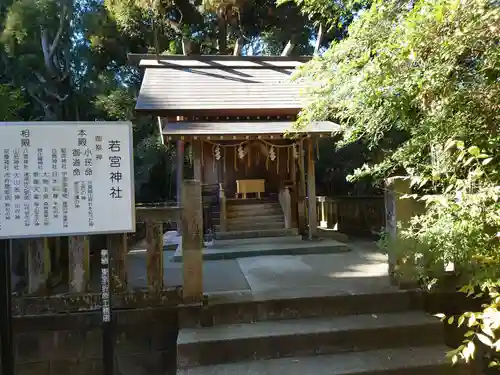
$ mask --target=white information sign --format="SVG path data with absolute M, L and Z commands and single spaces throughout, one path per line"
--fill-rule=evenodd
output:
M 105 233 L 122 233 L 135 231 L 135 214 L 132 146 L 132 125 L 128 122 L 30 122 L 0 123 L 0 238 L 18 238 Z

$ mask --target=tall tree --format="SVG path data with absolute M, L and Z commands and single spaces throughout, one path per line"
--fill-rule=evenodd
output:
M 278 0 L 277 4 L 281 6 L 292 3 L 296 4 L 300 9 L 302 14 L 306 15 L 317 29 L 315 37 L 315 54 L 319 53 L 322 46 L 328 45 L 333 41 L 338 41 L 343 39 L 347 34 L 348 27 L 359 12 L 368 8 L 372 2 L 371 0 L 282 0 Z
M 60 1 L 46 0 L 41 1 L 29 0 L 16 0 L 6 10 L 3 16 L 4 26 L 0 39 L 4 47 L 4 65 L 15 84 L 24 88 L 41 110 L 41 118 L 49 120 L 62 119 L 75 119 L 77 115 L 73 93 L 73 84 L 71 70 L 72 52 L 71 52 L 73 32 L 71 22 L 75 8 L 71 0 Z

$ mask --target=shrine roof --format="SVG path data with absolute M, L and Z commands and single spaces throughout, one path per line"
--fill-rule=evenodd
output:
M 140 67 L 145 68 L 144 75 L 136 105 L 137 111 L 166 115 L 225 115 L 272 114 L 295 115 L 306 105 L 305 98 L 299 94 L 307 86 L 302 82 L 291 82 L 290 77 L 295 68 L 306 62 L 309 58 L 249 57 L 219 56 L 179 56 L 160 56 L 160 60 L 135 57 Z
M 257 136 L 276 135 L 280 137 L 288 133 L 292 135 L 296 134 L 305 135 L 309 134 L 330 136 L 339 131 L 339 125 L 335 123 L 327 121 L 314 122 L 303 128 L 297 129 L 293 121 L 257 121 L 235 122 L 170 122 L 162 121 L 163 131 L 163 135 L 171 139 L 178 139 L 181 137 L 186 137 L 197 136 L 202 138 L 207 137 L 219 137 L 223 139 L 228 135 L 228 139 L 232 136 Z

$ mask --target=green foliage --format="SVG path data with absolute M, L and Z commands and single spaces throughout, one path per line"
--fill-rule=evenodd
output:
M 380 179 L 397 176 L 409 181 L 415 193 L 406 197 L 425 203 L 425 211 L 411 220 L 406 226 L 400 225 L 397 239 L 388 245 L 400 261 L 398 272 L 408 273 L 432 286 L 440 282 L 451 265 L 466 293 L 486 298 L 487 302 L 479 312 L 468 312 L 457 319 L 460 325 L 467 323 L 470 329 L 460 347 L 450 353 L 454 361 L 460 359 L 469 361 L 474 357 L 478 344 L 487 346 L 493 359 L 500 351 L 499 280 L 500 276 L 500 160 L 498 155 L 500 140 L 500 45 L 499 40 L 500 4 L 486 0 L 449 0 L 381 1 L 376 2 L 349 27 L 349 37 L 335 44 L 321 57 L 317 57 L 299 71 L 296 78 L 313 82 L 308 93 L 313 100 L 300 116 L 299 125 L 315 120 L 332 119 L 339 121 L 343 132 L 340 147 L 360 141 L 381 152 L 380 159 L 355 171 L 352 180 L 368 176 Z M 449 316 L 448 321 L 453 324 L 454 318 Z
M 481 285 L 500 278 L 500 227 L 500 185 L 491 178 L 498 170 L 488 170 L 490 157 L 486 154 L 478 153 L 473 145 L 464 153 L 471 156 L 465 161 L 463 149 L 450 153 L 456 163 L 461 165 L 461 172 L 466 172 L 465 179 L 455 175 L 446 179 L 446 189 L 439 194 L 416 195 L 410 196 L 426 203 L 425 213 L 413 217 L 407 227 L 401 230 L 401 238 L 407 241 L 399 256 L 418 266 L 422 266 L 421 271 L 424 277 L 430 268 L 434 271 L 433 276 L 441 276 L 445 271 L 445 264 L 454 264 L 458 275 L 462 276 L 464 284 L 473 281 Z M 419 176 L 409 177 L 412 185 L 422 184 L 422 180 Z
M 490 167 L 494 158 L 476 146 L 465 147 L 464 142 L 449 142 L 447 150 L 450 154 L 450 158 L 460 167 L 456 168 L 467 177 L 461 178 L 457 175 L 450 176 L 445 180 L 446 189 L 440 195 L 425 195 L 419 198 L 426 202 L 427 209 L 424 214 L 413 217 L 408 227 L 401 230 L 400 235 L 406 246 L 400 247 L 398 255 L 417 270 L 417 276 L 427 281 L 430 288 L 445 274 L 445 266 L 452 264 L 463 286 L 460 290 L 470 296 L 482 297 L 487 296 L 488 303 L 483 304 L 483 310 L 479 312 L 466 312 L 457 319 L 458 327 L 465 324 L 469 327 L 462 345 L 448 353 L 454 363 L 460 358 L 468 362 L 474 359 L 477 344 L 482 344 L 490 349 L 490 366 L 496 366 L 495 353 L 500 353 L 500 296 L 498 292 L 500 285 L 500 199 L 499 169 Z M 411 178 L 412 184 L 422 184 L 421 178 Z M 454 316 L 447 318 L 449 324 L 454 324 Z M 451 147 L 456 147 L 458 151 L 452 152 Z
M 477 345 L 482 344 L 491 350 L 489 357 L 490 361 L 487 367 L 495 367 L 499 366 L 498 357 L 496 353 L 500 353 L 500 339 L 499 335 L 500 323 L 500 293 L 497 291 L 500 284 L 497 280 L 496 282 L 485 283 L 480 286 L 481 293 L 476 294 L 476 285 L 469 284 L 462 287 L 460 291 L 466 293 L 470 296 L 475 295 L 481 297 L 484 293 L 489 296 L 490 302 L 482 305 L 484 311 L 478 312 L 467 312 L 459 316 L 456 323 L 459 327 L 464 326 L 468 327 L 463 343 L 457 348 L 447 353 L 455 364 L 460 358 L 468 362 L 475 358 Z M 449 325 L 454 323 L 453 317 L 447 319 Z M 439 317 L 446 319 L 441 313 Z
M 14 88 L 9 85 L 4 85 L 0 84 L 0 121 L 9 121 L 16 120 L 20 118 L 20 111 L 27 105 L 19 89 Z
M 499 144 L 498 125 L 500 118 L 500 86 L 497 81 L 500 76 L 500 46 L 498 42 L 498 25 L 500 21 L 498 6 L 486 0 L 427 0 L 411 1 L 376 1 L 349 29 L 349 37 L 333 45 L 322 57 L 318 57 L 301 69 L 297 78 L 316 82 L 308 93 L 313 100 L 301 115 L 301 122 L 329 118 L 337 119 L 342 125 L 344 144 L 363 139 L 370 147 L 382 149 L 386 156 L 379 165 L 368 166 L 367 170 L 384 175 L 391 172 L 414 168 L 416 173 L 428 173 L 430 169 L 430 148 L 435 144 L 444 144 L 448 138 L 464 138 L 481 147 Z

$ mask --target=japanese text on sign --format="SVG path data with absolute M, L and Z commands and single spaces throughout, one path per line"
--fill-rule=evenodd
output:
M 132 158 L 131 151 L 131 124 L 122 122 L 44 123 L 32 123 L 3 123 L 0 127 L 0 181 L 2 185 L 0 192 L 0 238 L 32 237 L 58 235 L 124 232 L 135 231 Z

